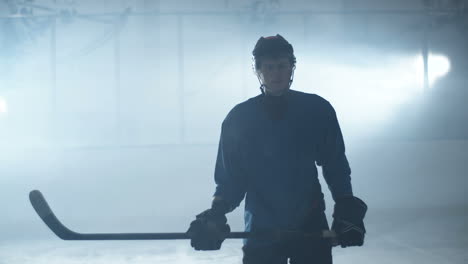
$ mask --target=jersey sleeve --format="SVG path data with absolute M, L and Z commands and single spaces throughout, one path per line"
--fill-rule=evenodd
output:
M 320 142 L 318 143 L 317 164 L 322 167 L 322 173 L 334 200 L 344 196 L 353 196 L 351 181 L 351 171 L 345 152 L 345 146 L 341 130 L 337 118 L 336 113 L 332 106 L 328 103 L 328 112 L 327 110 L 324 121 L 324 132 Z
M 246 175 L 242 168 L 240 146 L 240 134 L 235 132 L 239 129 L 232 126 L 227 119 L 223 122 L 215 168 L 215 174 L 214 176 L 216 185 L 216 189 L 214 196 L 219 197 L 225 201 L 226 201 L 229 206 L 229 211 L 231 211 L 238 207 L 242 200 L 244 199 L 246 191 Z

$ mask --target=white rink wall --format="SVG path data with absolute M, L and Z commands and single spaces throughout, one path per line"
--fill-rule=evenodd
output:
M 2 197 L 0 205 L 4 212 L 0 227 L 2 236 L 0 240 L 42 238 L 50 237 L 50 233 L 36 215 L 29 203 L 28 196 L 29 190 L 40 189 L 59 218 L 72 229 L 82 232 L 184 232 L 193 216 L 209 206 L 214 188 L 213 174 L 217 145 L 200 146 L 164 146 L 148 148 L 96 149 L 23 149 L 15 155 L 1 155 L 1 175 L 0 182 Z M 397 208 L 441 208 L 467 205 L 465 188 L 467 184 L 466 173 L 468 156 L 467 151 L 468 141 L 396 142 L 355 142 L 349 141 L 347 152 L 351 167 L 354 192 L 368 202 L 370 211 Z M 242 230 L 242 205 L 228 217 L 234 230 Z M 331 196 L 324 181 L 320 177 L 327 202 L 327 212 L 329 216 L 332 206 Z

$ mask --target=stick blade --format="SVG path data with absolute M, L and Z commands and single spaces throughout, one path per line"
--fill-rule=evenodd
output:
M 78 239 L 79 235 L 64 226 L 58 219 L 53 212 L 42 194 L 39 190 L 34 190 L 30 192 L 29 197 L 31 204 L 38 215 L 43 221 L 50 229 L 52 231 L 59 237 L 64 240 L 74 240 Z
M 30 192 L 29 197 L 31 203 L 36 212 L 40 217 L 42 219 L 46 218 L 47 217 L 52 214 L 53 214 L 50 208 L 41 192 L 38 190 L 34 190 Z

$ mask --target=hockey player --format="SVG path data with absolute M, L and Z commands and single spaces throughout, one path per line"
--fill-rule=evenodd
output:
M 346 157 L 343 139 L 334 109 L 331 104 L 320 96 L 291 90 L 296 61 L 292 45 L 281 36 L 277 35 L 269 37 L 260 37 L 253 50 L 254 68 L 260 82 L 261 94 L 235 106 L 223 121 L 215 170 L 216 188 L 211 208 L 197 215 L 187 231 L 191 238 L 191 245 L 197 250 L 218 250 L 230 230 L 225 214 L 235 209 L 245 197 L 245 231 L 260 234 L 300 234 L 279 236 L 252 236 L 244 240 L 243 253 L 243 263 L 263 264 L 286 263 L 289 258 L 291 263 L 332 263 L 331 245 L 327 241 L 299 235 L 329 229 L 324 211 L 325 207 L 324 198 L 318 178 L 317 166 L 321 166 L 324 177 L 335 202 L 332 229 L 337 233 L 342 247 L 363 246 L 365 231 L 363 221 L 367 208 L 365 203 L 353 195 L 350 175 L 351 171 Z

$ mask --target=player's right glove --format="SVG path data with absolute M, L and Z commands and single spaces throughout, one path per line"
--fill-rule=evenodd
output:
M 341 247 L 345 248 L 349 246 L 362 246 L 364 242 L 364 239 L 366 231 L 363 220 L 367 211 L 367 205 L 359 198 L 352 196 L 337 199 L 335 204 L 333 216 L 332 230 L 336 232 L 340 241 Z
M 227 219 L 225 215 L 227 212 L 226 206 L 220 201 L 215 200 L 212 205 L 212 208 L 208 209 L 197 215 L 195 220 L 191 222 L 190 226 L 187 232 L 191 239 L 191 246 L 196 250 L 219 250 L 222 243 L 230 232 L 230 228 L 227 223 Z

